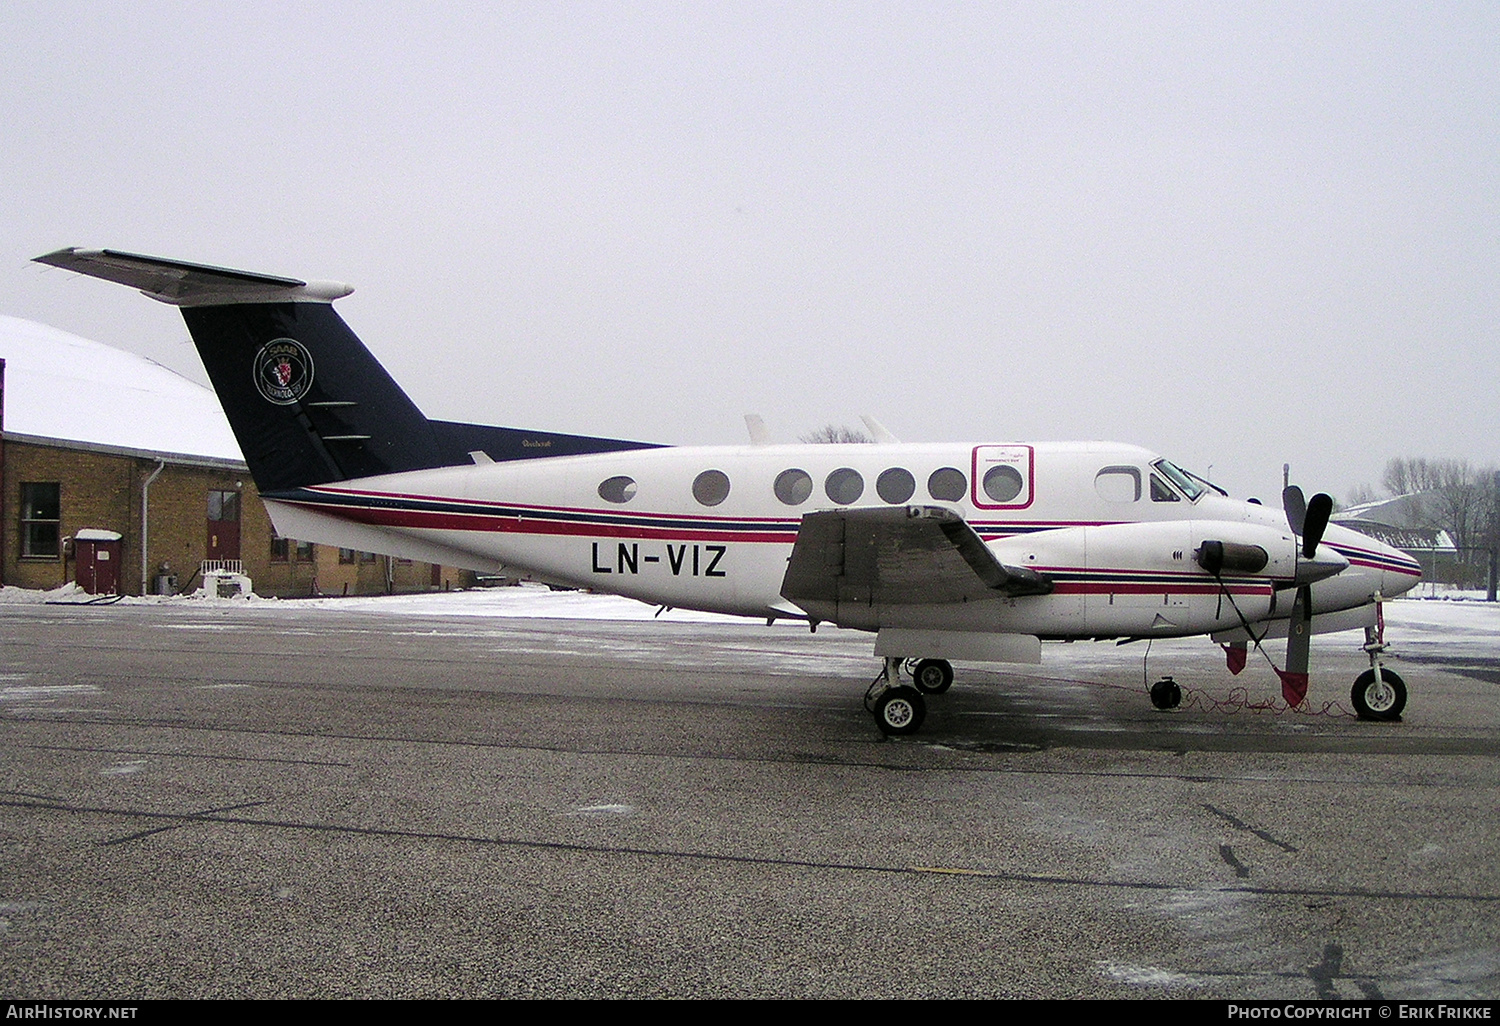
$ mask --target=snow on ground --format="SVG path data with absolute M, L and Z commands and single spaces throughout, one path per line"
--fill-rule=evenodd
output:
M 1469 658 L 1500 657 L 1500 604 L 1470 599 L 1401 599 L 1386 604 L 1386 638 L 1397 652 L 1405 652 L 1410 655 L 1430 654 L 1441 645 L 1443 655 Z M 1482 600 L 1483 592 L 1476 594 Z
M 742 617 L 677 609 L 657 613 L 657 607 L 623 597 L 578 591 L 554 591 L 542 585 L 528 584 L 512 587 L 403 595 L 329 597 L 284 600 L 260 597 L 218 599 L 200 595 L 135 597 L 90 596 L 72 582 L 48 592 L 11 587 L 0 588 L 0 604 L 92 604 L 151 605 L 193 607 L 251 605 L 258 608 L 279 607 L 291 612 L 308 609 L 429 616 L 543 618 L 710 623 L 739 623 L 756 622 Z
M 628 598 L 577 591 L 554 591 L 537 584 L 465 591 L 386 596 L 332 597 L 285 600 L 258 598 L 215 599 L 196 596 L 100 598 L 87 595 L 71 583 L 48 593 L 11 587 L 0 588 L 0 604 L 84 603 L 117 602 L 121 604 L 196 607 L 237 604 L 279 609 L 288 613 L 309 609 L 417 616 L 537 618 L 692 623 L 756 623 L 744 617 L 676 609 L 657 613 L 657 608 Z M 1450 592 L 1445 599 L 1397 599 L 1385 604 L 1387 638 L 1398 649 L 1435 645 L 1456 646 L 1470 654 L 1500 656 L 1500 603 L 1482 602 L 1483 592 Z

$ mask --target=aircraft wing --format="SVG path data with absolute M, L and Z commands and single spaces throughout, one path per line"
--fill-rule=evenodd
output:
M 1031 570 L 1002 565 L 961 515 L 934 505 L 820 511 L 804 515 L 782 584 L 781 595 L 794 603 L 847 603 L 917 605 L 958 603 L 1007 596 L 1050 594 L 1053 582 Z

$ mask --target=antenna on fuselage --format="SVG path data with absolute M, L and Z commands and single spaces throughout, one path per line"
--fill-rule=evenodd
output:
M 870 432 L 875 442 L 881 444 L 899 444 L 899 439 L 895 436 L 882 424 L 871 415 L 861 414 L 860 418 Z
M 769 432 L 761 416 L 757 414 L 745 414 L 744 417 L 752 446 L 763 446 L 772 444 Z

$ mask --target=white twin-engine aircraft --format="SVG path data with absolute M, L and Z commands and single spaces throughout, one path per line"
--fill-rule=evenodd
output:
M 1288 637 L 1282 692 L 1292 706 L 1306 698 L 1309 634 L 1364 628 L 1371 667 L 1354 685 L 1353 704 L 1365 718 L 1396 719 L 1407 700 L 1403 681 L 1383 665 L 1378 603 L 1416 585 L 1420 566 L 1398 550 L 1328 522 L 1332 500 L 1287 488 L 1281 511 L 1239 500 L 1145 449 L 1105 443 L 839 444 L 689 448 L 430 420 L 421 414 L 331 307 L 353 289 L 118 252 L 74 248 L 38 257 L 38 261 L 138 288 L 152 298 L 180 307 L 278 532 L 287 537 L 492 572 L 500 567 L 661 605 L 870 630 L 885 667 L 865 697 L 882 732 L 912 734 L 925 716 L 924 696 L 945 692 L 954 678 L 949 660 L 1039 662 L 1044 639 L 1137 639 L 1208 634 L 1223 644 L 1233 673 L 1244 667 L 1248 642 Z M 1181 693 L 1168 677 L 1152 690 L 1158 707 L 1175 706 Z

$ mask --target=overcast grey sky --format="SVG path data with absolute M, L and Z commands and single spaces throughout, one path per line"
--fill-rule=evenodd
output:
M 0 8 L 0 310 L 133 350 L 204 380 L 177 313 L 125 289 L 26 262 L 63 245 L 101 246 L 356 285 L 339 310 L 430 416 L 689 444 L 744 442 L 743 413 L 760 412 L 779 439 L 871 412 L 907 442 L 1106 438 L 1149 446 L 1243 494 L 1275 495 L 1285 460 L 1303 485 L 1344 495 L 1400 454 L 1500 462 L 1496 359 L 1500 330 L 1500 4 L 1458 4 L 665 4 L 529 3 L 516 5 L 11 2 Z

